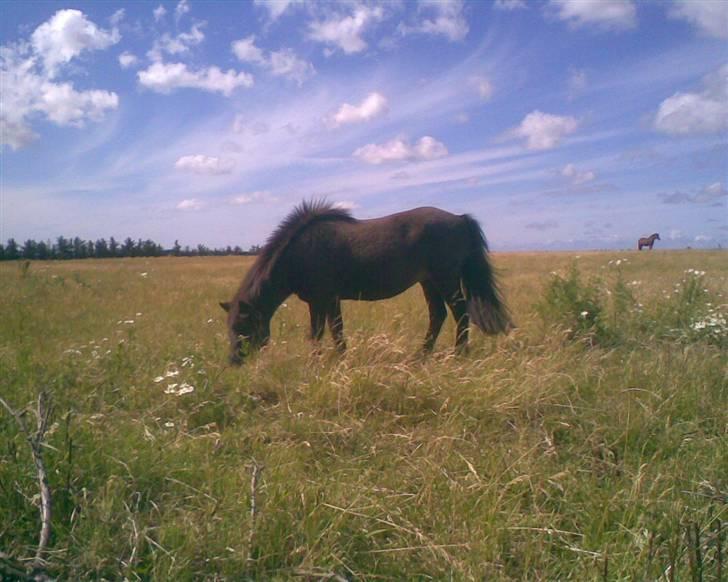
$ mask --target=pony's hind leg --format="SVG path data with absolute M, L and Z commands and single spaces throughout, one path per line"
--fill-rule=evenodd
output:
M 330 331 L 334 340 L 337 350 L 342 354 L 346 349 L 346 344 L 343 333 L 343 319 L 341 311 L 341 302 L 337 297 L 328 307 L 326 315 Z
M 313 303 L 309 303 L 310 324 L 311 326 L 310 339 L 318 344 L 321 340 L 324 332 L 324 328 L 326 320 L 326 313 L 324 309 L 322 309 L 320 305 Z
M 441 286 L 440 290 L 445 299 L 456 322 L 456 337 L 455 348 L 457 353 L 462 353 L 466 352 L 469 338 L 469 331 L 470 319 L 467 308 L 467 301 L 460 287 L 460 283 L 457 279 L 453 281 L 449 281 Z
M 444 299 L 433 283 L 425 281 L 421 283 L 428 306 L 429 310 L 429 327 L 422 348 L 423 352 L 428 353 L 432 351 L 443 324 L 447 316 Z

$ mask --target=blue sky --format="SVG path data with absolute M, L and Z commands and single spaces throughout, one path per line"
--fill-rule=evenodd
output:
M 258 2 L 111 2 L 3 2 L 0 45 L 1 97 L 0 240 L 53 239 L 58 236 L 151 238 L 163 244 L 251 245 L 263 243 L 272 229 L 301 199 L 325 197 L 364 219 L 427 204 L 478 217 L 494 250 L 633 248 L 638 237 L 659 231 L 663 248 L 728 246 L 728 2 L 597 0 L 445 2 L 286 1 Z

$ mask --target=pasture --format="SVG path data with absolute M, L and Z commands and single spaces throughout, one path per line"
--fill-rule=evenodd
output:
M 728 256 L 722 251 L 653 251 L 497 254 L 492 256 L 517 328 L 507 337 L 490 338 L 473 329 L 469 355 L 453 354 L 455 327 L 450 316 L 431 358 L 416 358 L 428 324 L 426 306 L 419 286 L 388 302 L 344 302 L 348 353 L 339 358 L 327 333 L 321 353 L 310 350 L 306 305 L 291 296 L 273 318 L 271 344 L 242 368 L 229 368 L 225 315 L 217 303 L 231 298 L 252 258 L 229 257 L 90 260 L 0 264 L 0 395 L 35 424 L 32 409 L 40 391 L 50 394 L 53 410 L 43 452 L 53 498 L 52 534 L 47 555 L 49 573 L 62 579 L 242 580 L 475 579 L 504 580 L 717 580 L 728 571 L 726 533 L 728 490 Z M 0 563 L 33 558 L 39 533 L 38 485 L 29 448 L 14 419 L 0 408 L 0 553 Z

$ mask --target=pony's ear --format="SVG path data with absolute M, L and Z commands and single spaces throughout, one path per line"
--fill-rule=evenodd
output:
M 231 306 L 230 302 L 220 302 L 219 304 L 221 308 L 227 312 L 229 312 Z

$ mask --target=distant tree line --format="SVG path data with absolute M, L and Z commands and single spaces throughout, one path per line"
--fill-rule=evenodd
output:
M 149 239 L 136 241 L 129 237 L 120 243 L 113 236 L 107 240 L 103 238 L 95 241 L 60 236 L 54 241 L 37 241 L 30 239 L 21 244 L 11 237 L 4 246 L 0 242 L 0 260 L 34 259 L 41 260 L 60 260 L 94 258 L 150 257 L 169 256 L 202 256 L 253 255 L 258 253 L 261 248 L 257 245 L 253 245 L 245 252 L 240 246 L 220 248 L 210 248 L 201 244 L 193 248 L 189 246 L 182 247 L 177 240 L 171 249 L 165 249 L 159 244 Z

